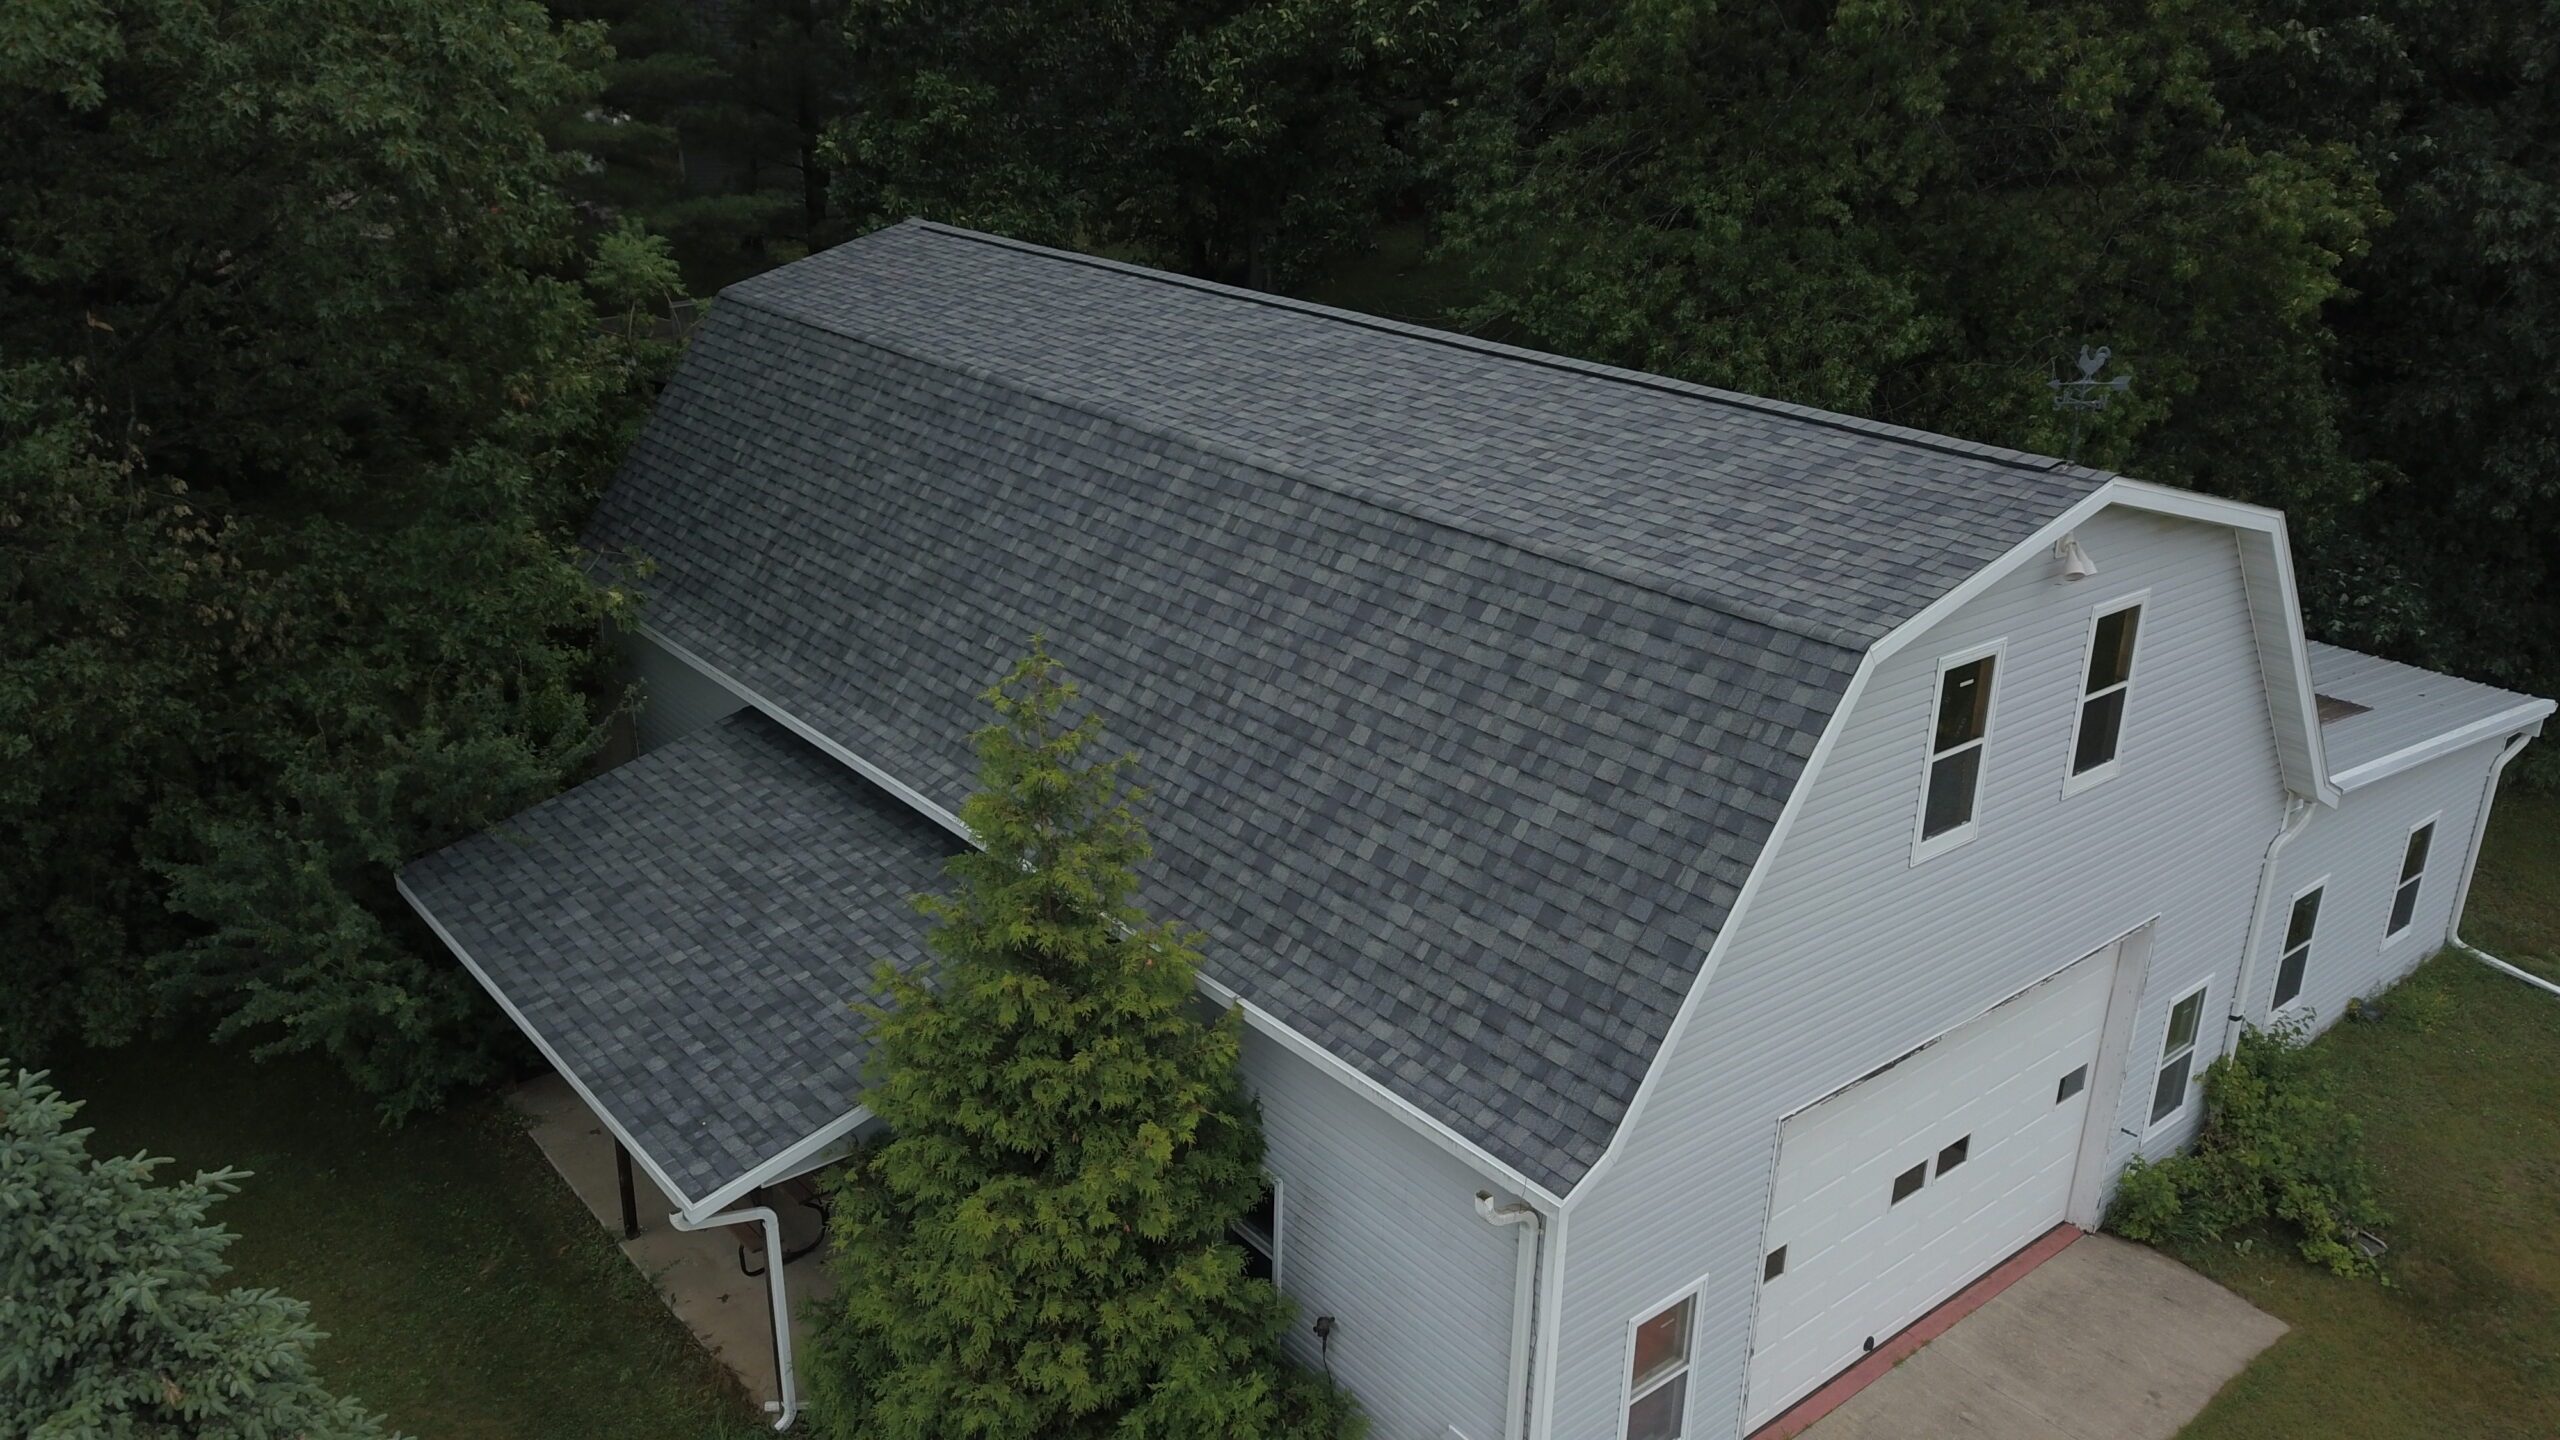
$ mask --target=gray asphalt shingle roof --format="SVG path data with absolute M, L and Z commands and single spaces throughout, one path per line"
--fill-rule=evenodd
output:
M 697 1203 L 855 1108 L 865 1026 L 848 1005 L 871 996 L 875 961 L 919 962 L 923 926 L 906 897 L 940 886 L 943 862 L 962 842 L 759 713 L 740 711 L 403 869 L 402 883 L 488 983 L 520 1011 L 525 1025 L 679 1188 L 678 1204 Z
M 971 786 L 980 693 L 1043 631 L 1154 791 L 1149 905 L 1207 931 L 1209 973 L 1546 1187 L 1569 1190 L 1611 1136 L 1865 647 L 2107 479 L 2061 463 L 1442 335 L 914 222 L 789 265 L 724 291 L 589 530 L 590 546 L 652 556 L 647 622 L 787 714 L 954 811 Z

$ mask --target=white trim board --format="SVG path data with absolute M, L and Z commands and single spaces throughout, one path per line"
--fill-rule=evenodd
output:
M 2554 711 L 2554 701 L 2536 698 L 2491 717 L 2479 720 L 2337 773 L 2330 778 L 2341 791 L 2352 791 L 2509 732 L 2536 728 Z

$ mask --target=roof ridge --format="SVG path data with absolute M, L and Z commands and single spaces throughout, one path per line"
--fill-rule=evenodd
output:
M 1042 245 L 919 218 L 910 218 L 893 227 L 984 245 L 1306 315 L 1315 318 L 1475 352 L 1497 358 L 1816 425 L 2019 470 L 2054 473 L 2084 468 L 2064 459 L 1942 435 L 1885 422 L 1512 345 L 1152 268 Z
M 1381 511 L 1525 554 L 1775 630 L 1862 654 L 1876 642 L 1852 631 L 1641 574 L 1632 567 L 1611 566 L 1571 547 L 1548 547 L 1404 507 L 1235 447 L 1130 416 L 1097 402 L 1066 396 L 992 369 L 931 354 L 789 311 L 733 285 L 721 297 L 724 303 L 750 308 L 816 331 L 852 340 L 917 363 L 982 381 L 1100 420 Z

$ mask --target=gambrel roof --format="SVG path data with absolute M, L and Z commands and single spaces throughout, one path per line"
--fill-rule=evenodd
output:
M 1538 1184 L 1563 1194 L 1605 1149 L 1866 647 L 2110 480 L 2064 463 L 1469 340 L 928 224 L 906 223 L 725 290 L 587 534 L 591 547 L 651 557 L 646 626 L 765 707 L 945 813 L 970 790 L 981 694 L 1041 632 L 1105 718 L 1110 746 L 1139 753 L 1156 847 L 1145 902 L 1206 932 L 1207 975 Z

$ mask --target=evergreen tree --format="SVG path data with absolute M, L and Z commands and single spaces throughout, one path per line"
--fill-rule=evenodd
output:
M 271 1290 L 215 1288 L 232 1235 L 205 1219 L 213 1203 L 236 1190 L 242 1171 L 207 1172 L 174 1184 L 152 1183 L 159 1161 L 143 1157 L 92 1159 L 84 1131 L 63 1128 L 78 1108 L 33 1073 L 1 1069 L 0 1096 L 0 1432 L 35 1440 L 79 1440 L 108 1435 L 147 1440 L 379 1440 L 384 1427 L 352 1400 L 331 1395 L 315 1380 L 309 1352 L 321 1336 L 307 1321 L 306 1305 Z
M 1089 761 L 1099 718 L 1066 723 L 1077 691 L 1035 639 L 1034 650 L 988 697 L 1001 720 L 977 736 L 982 780 L 961 816 L 986 848 L 953 859 L 954 897 L 920 897 L 934 963 L 922 978 L 881 969 L 888 1002 L 873 1012 L 874 1071 L 865 1101 L 893 1135 L 854 1158 L 837 1190 L 833 1264 L 840 1285 L 810 1361 L 816 1415 L 838 1433 L 895 1440 L 1061 1440 L 1081 1436 L 1231 1439 L 1335 1435 L 1352 1423 L 1346 1401 L 1277 1354 L 1292 1309 L 1224 1237 L 1262 1192 L 1260 1118 L 1238 1075 L 1238 1016 L 1197 1013 L 1193 937 L 1138 910 L 1134 868 L 1150 852 L 1122 782 L 1133 760 Z

